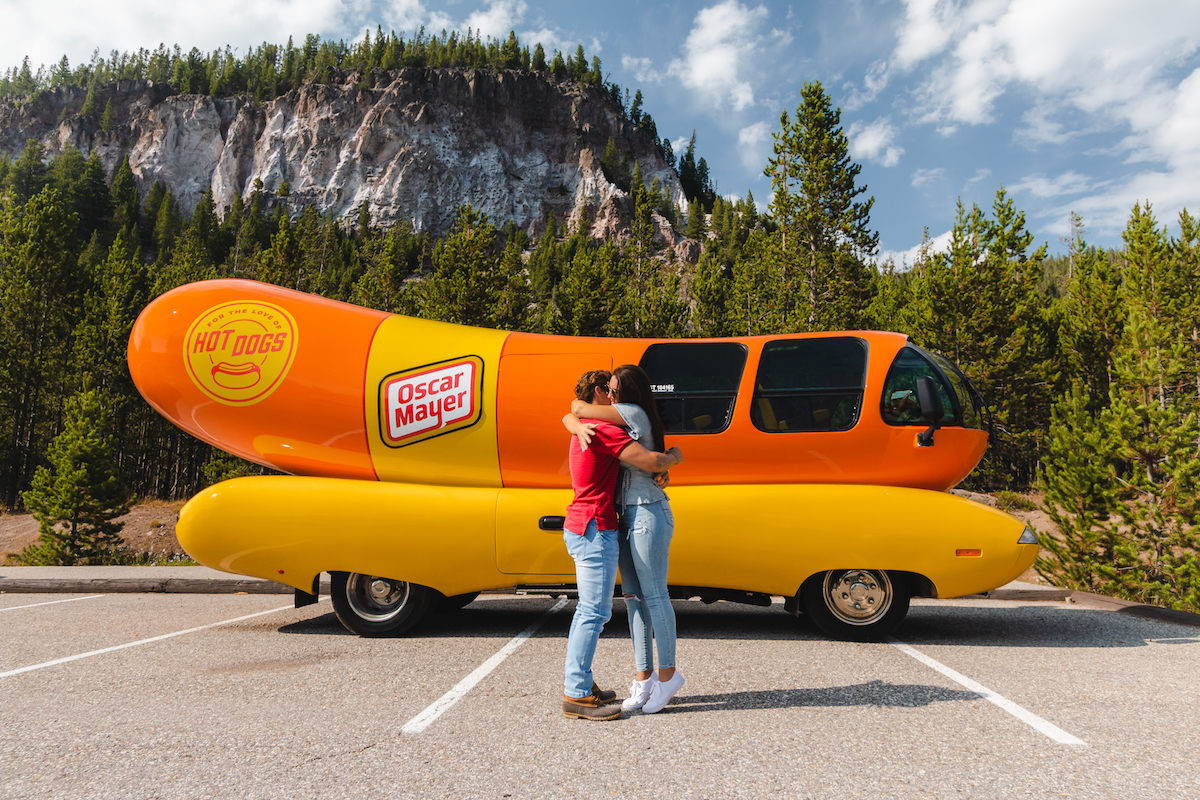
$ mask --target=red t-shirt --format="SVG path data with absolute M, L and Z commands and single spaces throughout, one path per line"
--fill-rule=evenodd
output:
M 588 419 L 596 427 L 587 451 L 581 449 L 577 436 L 571 436 L 569 448 L 569 466 L 575 497 L 569 507 L 564 529 L 580 535 L 586 532 L 587 524 L 595 517 L 599 530 L 615 530 L 619 524 L 614 506 L 619 470 L 619 455 L 633 441 L 625 429 L 604 421 Z

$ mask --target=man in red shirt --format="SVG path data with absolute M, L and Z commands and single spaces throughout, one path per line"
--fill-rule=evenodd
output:
M 573 435 L 569 447 L 569 464 L 575 496 L 569 507 L 564 529 L 564 542 L 576 565 L 578 600 L 569 633 L 565 669 L 563 711 L 565 716 L 595 720 L 610 720 L 620 716 L 621 705 L 611 701 L 616 695 L 601 692 L 595 683 L 591 667 L 600 633 L 611 615 L 619 552 L 615 500 L 620 460 L 658 474 L 682 462 L 682 456 L 677 446 L 663 453 L 648 450 L 632 440 L 623 428 L 598 420 L 585 420 L 594 427 L 590 444 L 585 451 Z M 576 388 L 576 396 L 588 402 L 608 404 L 607 388 L 608 373 L 600 371 L 585 374 Z

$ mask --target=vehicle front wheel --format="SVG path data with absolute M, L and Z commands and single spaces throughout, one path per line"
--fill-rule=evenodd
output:
M 896 629 L 908 611 L 911 593 L 904 575 L 880 570 L 851 569 L 829 571 L 815 575 L 808 579 L 801 588 L 801 605 L 804 611 L 822 631 L 834 638 L 847 641 L 870 642 L 882 641 Z
M 417 624 L 441 596 L 434 590 L 420 585 L 378 576 L 333 571 L 331 575 L 331 596 L 336 616 L 348 630 L 363 636 L 376 637 L 403 633 Z

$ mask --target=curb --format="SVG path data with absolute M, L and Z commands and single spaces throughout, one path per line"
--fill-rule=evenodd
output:
M 273 581 L 253 578 L 207 579 L 165 578 L 106 578 L 76 579 L 0 578 L 0 593 L 131 593 L 212 594 L 259 594 L 292 595 L 296 591 L 293 587 Z M 328 580 L 320 584 L 321 595 L 328 595 L 330 588 Z
M 1038 601 L 1059 601 L 1091 609 L 1110 611 L 1130 616 L 1200 628 L 1200 614 L 1149 605 L 1078 590 L 1048 588 L 1035 590 L 1017 589 L 999 589 L 981 594 L 969 595 L 959 599 L 984 599 L 1033 602 Z

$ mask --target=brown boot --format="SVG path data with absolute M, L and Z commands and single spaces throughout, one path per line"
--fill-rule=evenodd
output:
M 577 718 L 589 720 L 610 720 L 618 718 L 621 713 L 621 706 L 615 703 L 607 704 L 601 701 L 594 693 L 584 698 L 572 698 L 564 695 L 562 705 L 564 716 L 571 718 Z
M 606 704 L 611 703 L 616 700 L 617 692 L 612 690 L 601 690 L 595 682 L 594 682 L 591 690 L 593 695 L 597 697 L 602 704 Z

